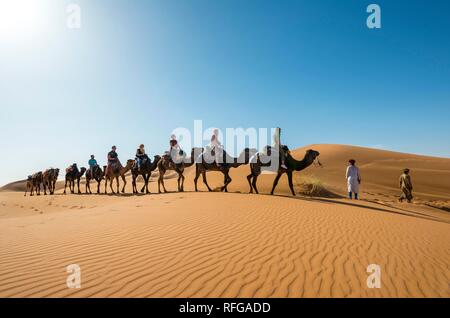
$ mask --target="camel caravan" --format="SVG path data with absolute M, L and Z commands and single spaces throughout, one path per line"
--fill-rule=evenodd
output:
M 91 187 L 91 182 L 97 182 L 97 194 L 101 194 L 101 183 L 104 179 L 104 193 L 108 195 L 108 182 L 111 194 L 125 193 L 126 179 L 126 174 L 130 172 L 132 179 L 133 194 L 138 194 L 137 180 L 140 175 L 145 182 L 139 192 L 149 194 L 149 184 L 152 173 L 158 171 L 158 193 L 167 192 L 164 182 L 164 177 L 167 171 L 174 171 L 178 176 L 177 183 L 179 192 L 183 192 L 185 178 L 183 174 L 186 168 L 195 165 L 195 174 L 194 181 L 195 191 L 198 191 L 197 183 L 200 175 L 209 192 L 213 191 L 208 184 L 206 174 L 210 171 L 222 172 L 224 179 L 224 185 L 219 189 L 223 192 L 228 192 L 228 186 L 232 181 L 230 174 L 230 169 L 250 164 L 250 173 L 247 177 L 250 188 L 250 193 L 259 193 L 257 189 L 257 180 L 262 171 L 267 170 L 276 173 L 271 192 L 273 194 L 282 175 L 286 173 L 288 177 L 288 181 L 291 192 L 295 196 L 292 177 L 294 171 L 300 171 L 313 164 L 316 160 L 321 165 L 318 160 L 319 152 L 309 149 L 302 160 L 296 160 L 291 155 L 288 147 L 280 144 L 280 131 L 278 127 L 274 136 L 274 145 L 265 147 L 260 153 L 255 149 L 245 148 L 238 157 L 232 157 L 226 152 L 218 139 L 218 130 L 214 130 L 210 144 L 204 148 L 192 148 L 189 158 L 180 147 L 173 134 L 170 141 L 170 149 L 161 156 L 157 155 L 151 159 L 145 152 L 144 144 L 140 145 L 136 152 L 136 158 L 127 160 L 124 167 L 120 161 L 114 145 L 107 156 L 107 165 L 100 167 L 92 154 L 88 162 L 89 168 L 83 167 L 79 168 L 75 162 L 65 170 L 64 195 L 68 187 L 72 194 L 76 193 L 81 194 L 80 183 L 83 176 L 85 177 L 85 194 L 92 194 Z M 59 169 L 51 169 L 28 176 L 26 186 L 25 197 L 29 191 L 31 196 L 41 194 L 41 184 L 45 196 L 48 190 L 50 196 L 54 194 L 59 173 Z M 113 185 L 115 180 L 115 190 Z

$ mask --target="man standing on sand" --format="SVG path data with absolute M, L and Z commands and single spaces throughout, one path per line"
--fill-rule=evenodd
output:
M 352 195 L 354 192 L 354 196 L 355 200 L 358 200 L 359 186 L 361 182 L 361 178 L 360 174 L 359 169 L 355 164 L 356 162 L 354 159 L 350 159 L 349 162 L 350 163 L 346 171 L 346 177 L 348 189 L 349 198 L 352 199 Z
M 399 184 L 402 191 L 401 197 L 399 198 L 399 202 L 403 202 L 404 199 L 406 199 L 408 203 L 412 203 L 411 202 L 413 198 L 412 192 L 413 188 L 411 178 L 409 174 L 410 170 L 408 169 L 404 169 L 403 173 L 400 177 L 399 180 Z

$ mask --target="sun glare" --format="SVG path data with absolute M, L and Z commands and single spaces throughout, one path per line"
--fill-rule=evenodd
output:
M 8 40 L 14 40 L 29 39 L 43 32 L 47 22 L 47 0 L 0 0 L 0 41 Z

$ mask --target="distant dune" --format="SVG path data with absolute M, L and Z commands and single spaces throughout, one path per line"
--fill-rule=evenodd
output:
M 55 196 L 23 197 L 23 180 L 4 186 L 0 195 L 0 297 L 450 297 L 450 252 L 450 159 L 427 157 L 359 147 L 336 145 L 312 145 L 294 150 L 292 155 L 300 160 L 308 148 L 318 150 L 323 167 L 313 166 L 295 175 L 295 190 L 301 194 L 295 198 L 290 195 L 285 177 L 281 180 L 275 197 L 268 195 L 275 175 L 263 174 L 258 183 L 262 195 L 250 195 L 246 175 L 250 172 L 247 165 L 231 171 L 230 193 L 206 193 L 200 177 L 199 183 L 200 193 L 193 193 L 194 168 L 186 169 L 185 193 L 176 193 L 176 178 L 172 175 L 166 181 L 166 187 L 171 193 L 158 195 L 154 176 L 150 185 L 151 195 L 131 195 L 131 181 L 129 177 L 126 195 L 62 195 L 60 189 Z M 361 201 L 346 200 L 345 169 L 349 158 L 355 158 L 362 172 Z M 415 188 L 416 201 L 412 204 L 398 203 L 398 178 L 404 167 L 410 168 Z M 81 269 L 81 289 L 69 289 L 66 285 L 66 266 L 77 263 Z M 366 285 L 368 264 L 380 265 L 382 273 L 381 289 L 371 289 Z M 223 182 L 223 176 L 215 171 L 207 175 L 211 188 L 219 187 Z

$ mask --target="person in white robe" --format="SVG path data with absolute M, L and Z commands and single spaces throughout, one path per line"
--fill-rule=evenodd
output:
M 171 140 L 169 142 L 169 151 L 166 151 L 166 154 L 170 156 L 171 159 L 173 163 L 179 164 L 183 161 L 185 157 L 185 153 L 182 150 L 177 140 L 176 135 L 172 134 L 171 136 Z
M 354 159 L 350 159 L 352 160 L 349 160 L 349 164 L 346 171 L 346 176 L 348 191 L 349 198 L 352 199 L 352 195 L 354 194 L 354 198 L 358 201 L 359 187 L 359 186 L 361 182 L 361 178 L 359 170 L 359 168 L 355 165 L 356 161 Z
M 214 151 L 215 157 L 215 161 L 218 166 L 220 166 L 223 162 L 223 147 L 220 141 L 219 140 L 219 131 L 218 129 L 214 129 L 213 132 L 213 134 L 211 138 L 210 147 L 211 151 Z

